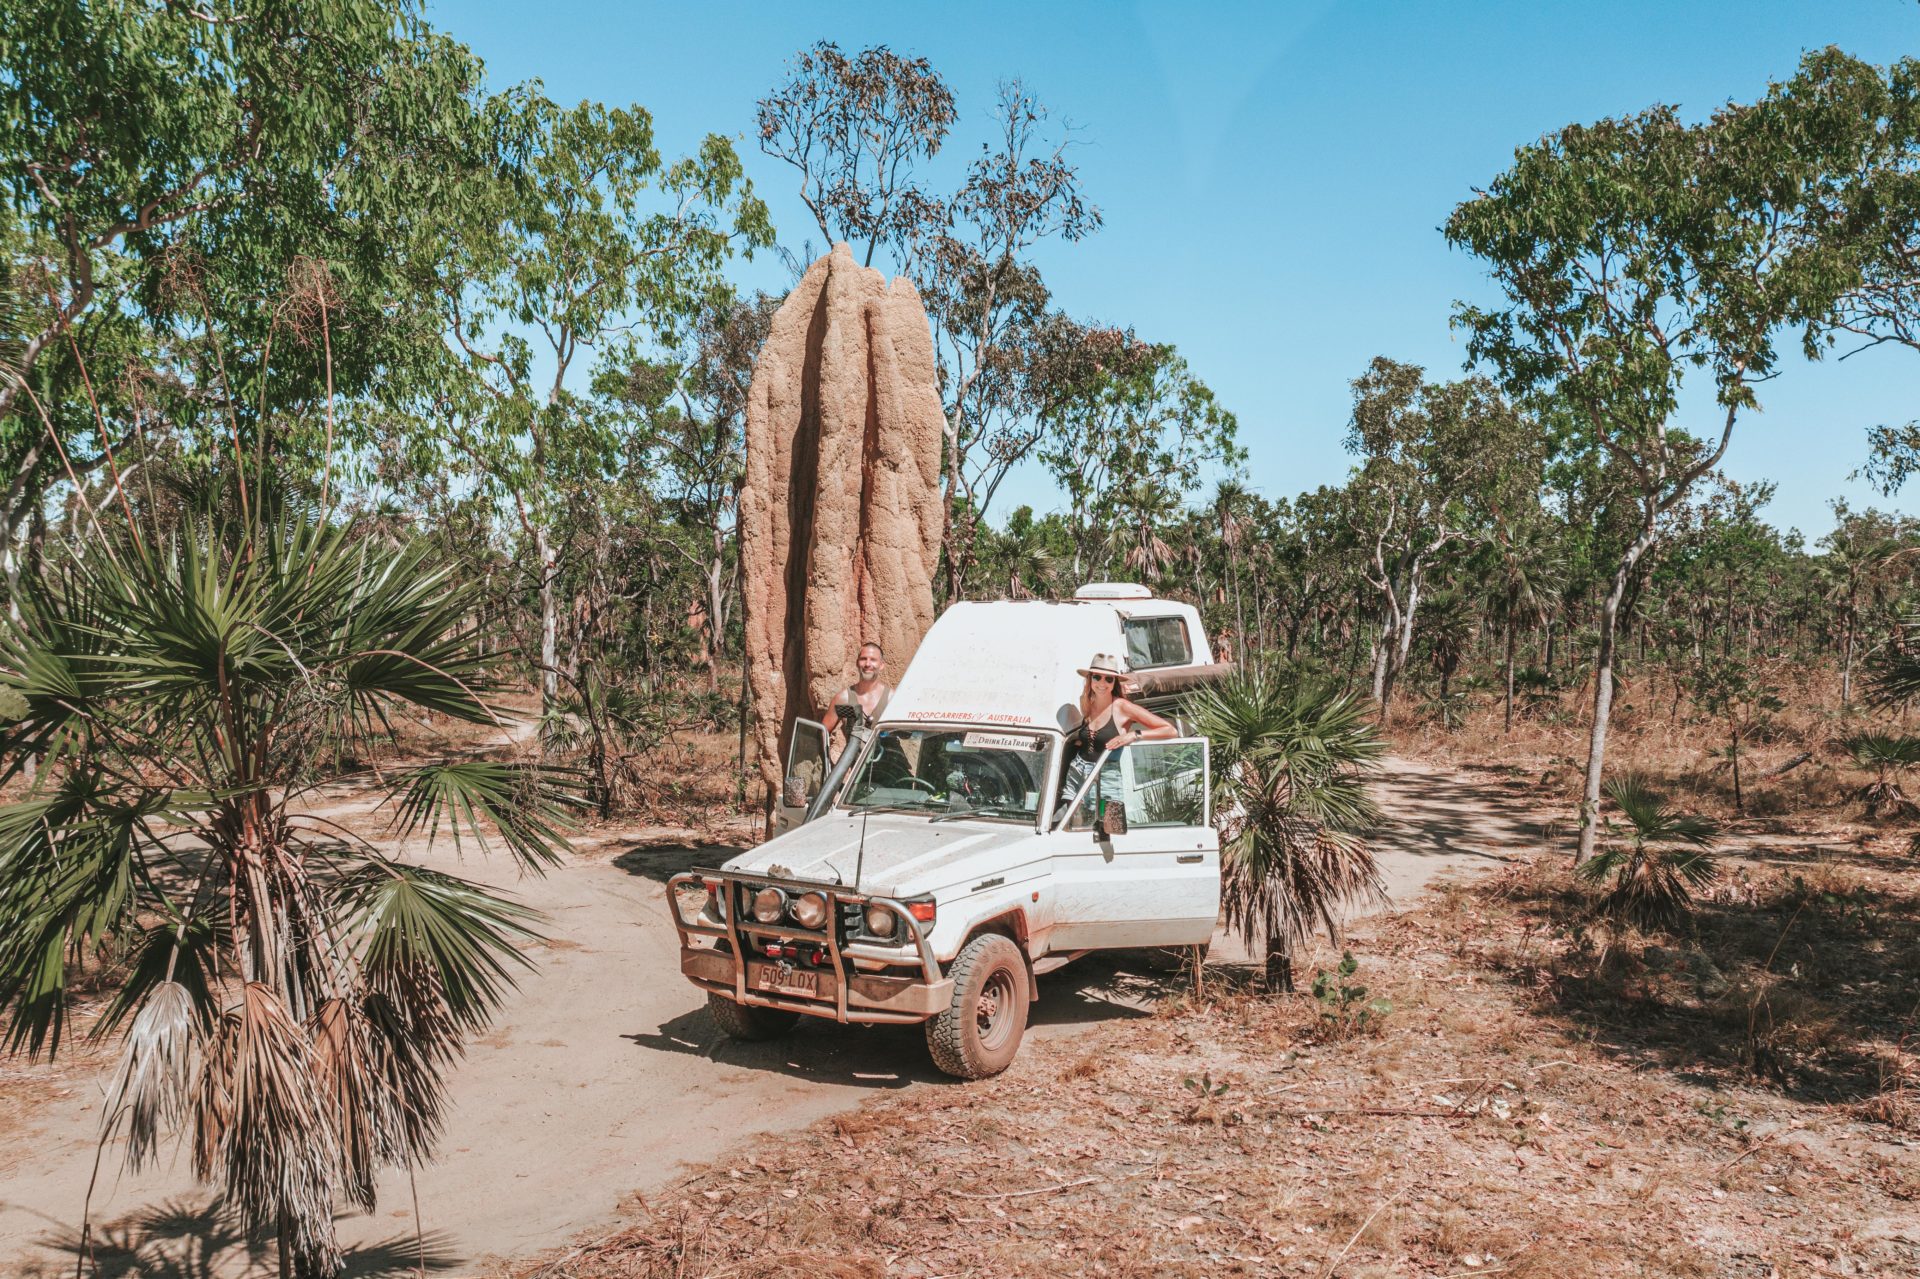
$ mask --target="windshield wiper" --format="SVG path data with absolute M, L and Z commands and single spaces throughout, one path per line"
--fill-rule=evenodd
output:
M 929 824 L 954 820 L 974 816 L 993 816 L 1023 818 L 1032 818 L 1034 814 L 1022 806 L 1009 804 L 982 805 L 960 810 L 951 811 L 932 818 Z
M 917 814 L 927 811 L 926 805 L 906 805 L 895 803 L 869 804 L 850 803 L 847 810 L 854 813 L 896 813 Z

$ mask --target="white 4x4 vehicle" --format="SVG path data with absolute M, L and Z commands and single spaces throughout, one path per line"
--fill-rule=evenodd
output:
M 1175 693 L 1218 672 L 1196 610 L 1131 585 L 1084 586 L 1072 602 L 955 603 L 932 626 L 876 724 L 853 733 L 841 761 L 829 764 L 826 734 L 817 722 L 796 721 L 775 837 L 719 867 L 675 875 L 668 888 L 685 977 L 707 991 L 715 1021 L 735 1038 L 762 1039 L 786 1032 L 802 1014 L 855 1023 L 924 1023 L 933 1062 L 949 1074 L 975 1079 L 1003 1071 L 1017 1052 L 1039 976 L 1093 949 L 1206 945 L 1212 936 L 1220 899 L 1218 840 L 1211 823 L 1208 743 L 1195 737 L 1143 742 L 1106 754 L 1073 786 L 1067 733 L 1077 725 L 1082 668 L 1095 653 L 1126 653 L 1143 703 L 1171 709 Z

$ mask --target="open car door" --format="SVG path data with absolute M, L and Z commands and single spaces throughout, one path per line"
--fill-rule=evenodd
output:
M 1114 947 L 1200 945 L 1212 939 L 1220 901 L 1219 842 L 1210 818 L 1210 745 L 1203 737 L 1143 742 L 1106 754 L 1071 801 L 1050 839 L 1055 889 L 1052 951 Z
M 792 727 L 783 784 L 774 808 L 774 833 L 780 833 L 804 823 L 810 806 L 818 795 L 830 769 L 827 730 L 818 722 L 806 719 L 796 719 Z

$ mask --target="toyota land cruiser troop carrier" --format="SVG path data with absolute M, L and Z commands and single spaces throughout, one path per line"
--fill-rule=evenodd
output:
M 935 1065 L 956 1077 L 981 1078 L 1004 1070 L 1018 1051 L 1038 977 L 1095 948 L 1204 946 L 1212 937 L 1220 900 L 1218 840 L 1211 822 L 1208 747 L 1198 736 L 1140 743 L 1104 754 L 1077 784 L 1069 785 L 1083 667 L 1096 652 L 1127 655 L 1132 697 L 1180 724 L 1178 693 L 1219 673 L 1196 609 L 1124 583 L 1083 586 L 1072 601 L 955 603 L 932 626 L 876 722 L 855 728 L 837 762 L 819 723 L 796 720 L 772 839 L 718 867 L 675 875 L 668 891 L 685 977 L 706 991 L 717 1024 L 735 1039 L 764 1039 L 786 1032 L 802 1014 L 849 1023 L 923 1023 Z

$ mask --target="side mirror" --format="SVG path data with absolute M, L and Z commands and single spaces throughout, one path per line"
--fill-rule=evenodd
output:
M 798 774 L 789 774 L 785 779 L 782 795 L 782 803 L 788 807 L 806 807 L 810 801 L 806 779 Z
M 1103 807 L 1096 825 L 1096 839 L 1102 840 L 1127 834 L 1128 830 L 1127 816 L 1124 805 L 1117 801 L 1109 801 Z

